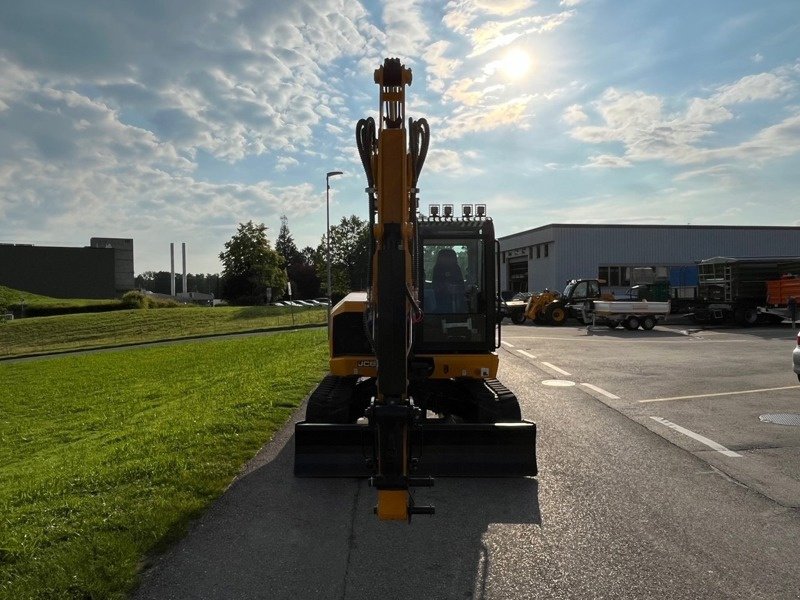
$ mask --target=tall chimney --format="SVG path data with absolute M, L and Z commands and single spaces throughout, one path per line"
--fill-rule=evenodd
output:
M 185 295 L 187 291 L 187 282 L 186 259 L 186 244 L 184 241 L 182 244 L 182 264 L 183 268 L 182 273 L 183 273 L 182 282 L 182 290 Z
M 171 273 L 170 280 L 170 284 L 171 296 L 175 296 L 176 292 L 175 285 L 175 277 L 174 254 L 174 243 L 170 243 L 170 265 L 171 263 L 170 272 Z

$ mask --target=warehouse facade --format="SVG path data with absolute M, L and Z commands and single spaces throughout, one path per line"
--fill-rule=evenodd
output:
M 800 256 L 800 227 L 756 226 L 711 226 L 551 224 L 499 238 L 501 257 L 501 290 L 516 292 L 537 292 L 545 288 L 561 291 L 569 279 L 598 278 L 605 280 L 615 293 L 624 292 L 634 283 L 632 279 L 638 267 L 653 267 L 662 278 L 668 278 L 675 294 L 690 298 L 697 284 L 697 261 L 718 256 L 739 257 Z
M 123 238 L 91 238 L 89 247 L 68 247 L 36 246 L 29 244 L 0 244 L 0 285 L 19 290 L 59 298 L 109 299 L 120 295 L 134 288 L 133 239 Z

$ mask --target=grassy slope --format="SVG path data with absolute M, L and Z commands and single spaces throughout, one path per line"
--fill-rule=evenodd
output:
M 0 305 L 11 306 L 18 306 L 21 299 L 24 299 L 26 306 L 30 307 L 34 306 L 63 307 L 82 306 L 106 304 L 110 303 L 119 304 L 119 300 L 109 299 L 66 299 L 54 298 L 35 294 L 28 292 L 17 290 L 0 285 Z
M 95 314 L 80 314 L 30 318 L 0 323 L 0 356 L 6 356 L 138 342 L 198 335 L 234 332 L 293 324 L 289 308 L 277 307 L 183 307 L 175 309 L 134 309 Z M 325 323 L 326 309 L 298 309 L 294 310 L 294 322 L 298 324 L 311 323 Z
M 33 363 L 0 364 L 0 538 L 0 598 L 122 598 L 134 579 L 139 561 L 145 553 L 182 534 L 186 524 L 223 491 L 244 462 L 277 430 L 326 370 L 327 347 L 324 330 L 310 330 L 261 337 L 69 357 Z

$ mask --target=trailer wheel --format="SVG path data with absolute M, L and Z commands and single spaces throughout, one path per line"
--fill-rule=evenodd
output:
M 649 331 L 653 329 L 656 324 L 656 319 L 651 316 L 647 316 L 642 320 L 641 325 L 642 329 Z
M 634 316 L 629 316 L 623 323 L 624 327 L 629 330 L 634 330 L 638 329 L 640 325 L 640 321 L 638 317 Z
M 614 320 L 607 322 L 607 327 L 612 330 L 616 329 L 619 327 L 620 323 L 619 321 Z

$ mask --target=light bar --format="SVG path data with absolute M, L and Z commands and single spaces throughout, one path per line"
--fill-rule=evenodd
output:
M 439 215 L 440 210 L 440 206 L 437 204 L 432 204 L 430 205 L 429 206 L 429 212 L 430 216 L 435 217 Z
M 476 216 L 481 218 L 486 216 L 486 205 L 484 204 L 476 204 L 475 207 L 476 212 Z
M 463 217 L 468 218 L 472 215 L 473 208 L 473 204 L 462 204 L 462 213 Z
M 452 218 L 453 214 L 453 204 L 443 204 L 443 216 L 446 218 Z

